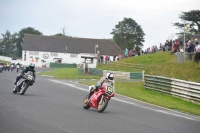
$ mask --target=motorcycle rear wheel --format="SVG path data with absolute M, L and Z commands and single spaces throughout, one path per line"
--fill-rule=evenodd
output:
M 89 109 L 90 108 L 89 101 L 89 94 L 84 98 L 83 103 L 83 108 L 85 109 Z
M 29 86 L 27 83 L 23 82 L 22 87 L 21 85 L 20 95 L 23 95 L 26 91 Z
M 102 104 L 99 104 L 97 109 L 99 113 L 102 113 L 106 108 L 108 104 L 108 98 L 103 98 Z

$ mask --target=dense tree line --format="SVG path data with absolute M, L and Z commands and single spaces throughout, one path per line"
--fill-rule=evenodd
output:
M 31 27 L 27 27 L 29 28 L 25 28 L 21 29 L 18 33 L 11 34 L 10 31 L 7 30 L 5 34 L 1 34 L 2 36 L 2 40 L 0 36 L 0 55 L 7 56 L 14 58 L 21 58 L 22 56 L 23 43 L 23 39 L 25 34 L 42 35 L 43 35 L 43 33 Z M 58 33 L 52 36 L 60 36 L 71 37 L 73 36 L 68 36 L 62 33 Z
M 7 56 L 15 58 L 18 58 L 22 56 L 23 40 L 24 34 L 30 34 L 39 35 L 43 35 L 42 32 L 39 31 L 34 29 L 35 28 L 27 27 L 29 28 L 24 28 L 22 29 L 17 33 L 12 34 L 7 30 L 5 34 L 0 34 L 2 35 L 2 39 L 0 41 L 0 55 Z

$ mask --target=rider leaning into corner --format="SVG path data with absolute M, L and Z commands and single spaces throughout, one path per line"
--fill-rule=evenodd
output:
M 114 78 L 114 74 L 110 72 L 108 73 L 107 73 L 106 77 L 103 77 L 98 81 L 96 86 L 93 85 L 89 86 L 89 93 L 90 91 L 89 98 L 93 93 L 93 92 L 97 90 L 98 88 L 102 87 L 103 84 L 107 84 L 112 86 L 114 91 L 115 91 L 114 82 L 115 84 Z
M 17 85 L 17 83 L 19 80 L 19 79 L 23 77 L 23 75 L 29 71 L 33 72 L 34 81 L 35 83 L 36 75 L 36 71 L 34 70 L 35 66 L 35 64 L 31 63 L 30 64 L 30 65 L 23 70 L 16 78 L 16 80 L 14 84 L 15 85 Z M 32 84 L 31 83 L 31 85 L 32 85 Z

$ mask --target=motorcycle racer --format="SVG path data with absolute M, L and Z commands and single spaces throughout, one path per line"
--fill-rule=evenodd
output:
M 89 86 L 89 90 L 90 94 L 89 92 L 89 97 L 94 93 L 92 92 L 96 91 L 100 86 L 101 88 L 104 83 L 112 86 L 115 91 L 114 82 L 115 84 L 114 78 L 114 74 L 112 72 L 108 72 L 110 73 L 107 73 L 106 77 L 103 77 L 98 81 L 96 86 L 93 85 Z
M 14 84 L 15 86 L 19 80 L 19 79 L 23 77 L 24 73 L 27 73 L 29 71 L 33 72 L 34 81 L 35 83 L 36 75 L 35 73 L 37 72 L 33 69 L 35 68 L 35 64 L 31 63 L 30 63 L 29 67 L 26 67 L 16 78 L 16 80 Z

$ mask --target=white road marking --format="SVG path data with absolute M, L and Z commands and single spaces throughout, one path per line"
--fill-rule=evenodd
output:
M 132 102 L 124 101 L 126 100 L 121 100 L 118 98 L 113 98 L 113 100 L 114 100 L 128 104 L 129 104 L 142 108 L 153 111 L 166 114 L 174 116 L 180 117 L 191 120 L 196 121 L 200 121 L 200 118 L 198 117 L 193 116 L 185 114 L 179 112 L 175 112 L 175 111 L 167 109 L 170 111 L 172 111 L 176 113 L 171 113 L 164 110 L 160 110 L 149 107 L 143 106 Z M 51 79 L 47 79 L 47 80 L 57 83 L 69 86 L 83 91 L 87 91 L 88 93 L 88 90 L 86 89 L 84 89 L 73 84 L 63 82 Z
M 42 75 L 40 76 L 49 77 L 53 78 L 54 76 Z

